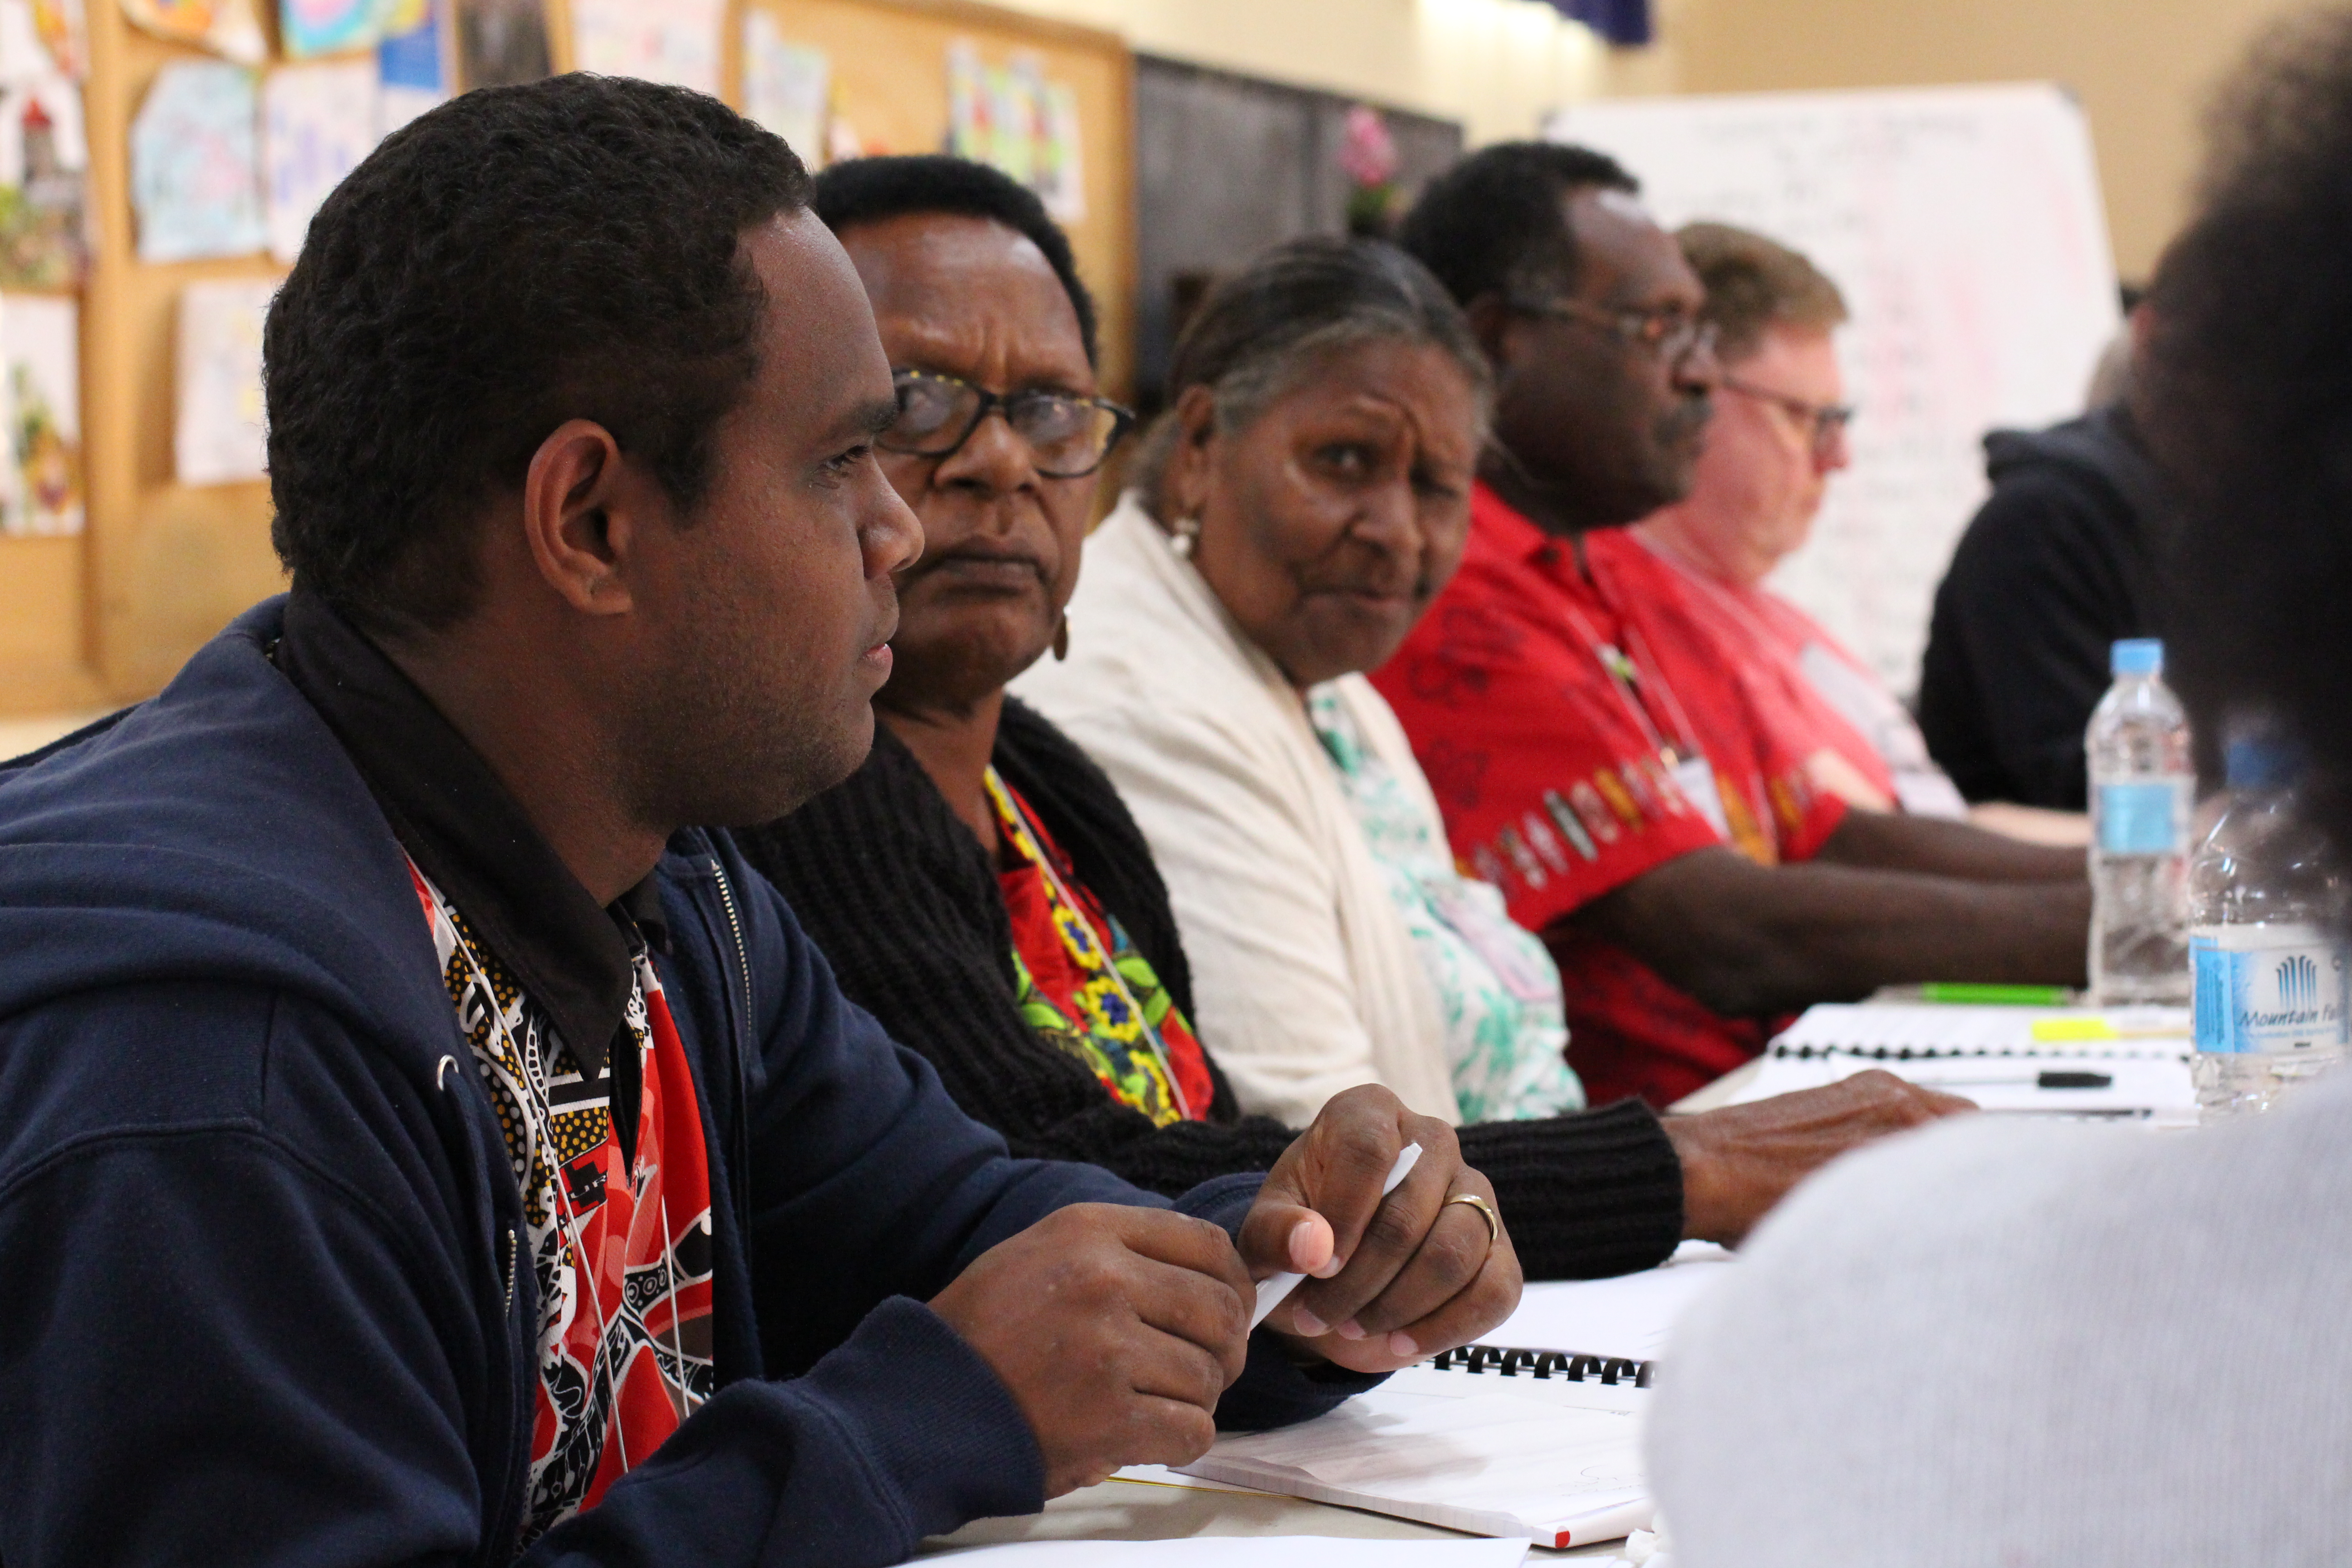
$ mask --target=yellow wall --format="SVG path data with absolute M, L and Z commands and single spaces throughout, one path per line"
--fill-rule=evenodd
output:
M 1465 121 L 1472 144 L 1533 133 L 1545 110 L 1581 98 L 1664 91 L 1711 92 L 1909 85 L 2034 79 L 2059 80 L 2077 91 L 2089 110 L 2120 273 L 2143 279 L 2183 214 L 2183 197 L 2196 163 L 2200 110 L 2211 86 L 2261 26 L 2292 0 L 1662 0 L 1659 47 L 1615 52 L 1533 0 L 1004 0 L 1014 7 L 1120 30 L 1139 49 L 1393 103 Z
M 1665 84 L 1657 74 L 1667 58 L 1656 51 L 1612 52 L 1590 32 L 1535 0 L 999 0 L 1017 9 L 1118 30 L 1139 50 L 1369 99 L 1461 121 L 1474 144 L 1534 134 L 1544 112 L 1571 100 Z
M 2288 8 L 2278 0 L 1681 0 L 1672 40 L 1678 87 L 1688 91 L 1905 85 L 2033 78 L 2055 79 L 2071 87 L 2086 105 L 2097 150 L 2118 268 L 2126 279 L 2143 279 L 2183 216 L 2185 194 L 2197 164 L 2201 110 L 2211 88 L 2264 22 Z

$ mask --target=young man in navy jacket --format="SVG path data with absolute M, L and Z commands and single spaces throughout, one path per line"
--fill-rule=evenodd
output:
M 1123 1463 L 1190 1458 L 1223 1424 L 1267 1425 L 1321 1412 L 1389 1369 L 1492 1328 L 1515 1302 L 1519 1274 L 1483 1178 L 1461 1165 L 1449 1131 L 1370 1089 L 1342 1097 L 1265 1177 L 1222 1178 L 1168 1205 L 1091 1167 L 1017 1161 L 838 991 L 782 900 L 706 823 L 769 819 L 848 773 L 865 752 L 896 611 L 890 580 L 920 537 L 870 451 L 893 410 L 890 377 L 857 277 L 805 205 L 806 175 L 783 144 L 707 98 L 641 83 L 574 77 L 466 96 L 394 134 L 323 205 L 266 330 L 275 540 L 295 584 L 209 643 L 161 697 L 0 771 L 0 1559 L 13 1568 L 141 1562 L 887 1563 L 971 1516 L 1025 1511 Z M 1255 1335 L 1250 1280 L 1286 1267 L 1316 1275 Z M 1392 1197 L 1380 1183 L 1407 1141 L 1426 1152 Z

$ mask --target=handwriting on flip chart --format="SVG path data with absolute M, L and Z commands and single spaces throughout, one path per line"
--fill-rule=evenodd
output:
M 1803 251 L 1842 288 L 1853 317 L 1839 339 L 1849 396 L 1862 410 L 1852 429 L 1853 469 L 1834 479 L 1811 542 L 1782 564 L 1773 582 L 1858 652 L 1896 692 L 1914 689 L 1932 594 L 1958 533 L 1986 493 L 1980 439 L 1988 428 L 2044 425 L 2077 413 L 2096 358 L 2118 325 L 2116 283 L 2086 121 L 2077 104 L 2054 85 L 2023 84 L 1916 90 L 1749 95 L 1577 105 L 1552 116 L 1546 135 L 1608 151 L 1643 181 L 1645 201 L 1667 226 L 1705 218 L 1752 228 Z

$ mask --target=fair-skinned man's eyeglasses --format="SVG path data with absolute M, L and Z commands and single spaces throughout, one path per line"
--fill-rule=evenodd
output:
M 902 368 L 892 375 L 898 412 L 896 420 L 876 441 L 884 452 L 942 459 L 962 447 L 991 411 L 1001 410 L 1009 426 L 1029 447 L 1037 474 L 1048 479 L 1076 479 L 1093 473 L 1136 419 L 1131 411 L 1101 398 L 1037 389 L 996 395 L 954 376 Z
M 1853 405 L 1814 403 L 1749 382 L 1727 373 L 1718 375 L 1717 385 L 1780 408 L 1806 431 L 1815 460 L 1827 462 L 1834 454 L 1857 411 Z
M 1679 304 L 1643 308 L 1610 309 L 1574 300 L 1515 300 L 1511 308 L 1528 314 L 1572 321 L 1606 331 L 1622 343 L 1641 348 L 1672 366 L 1693 356 L 1711 354 L 1717 338 L 1717 325 L 1703 321 Z

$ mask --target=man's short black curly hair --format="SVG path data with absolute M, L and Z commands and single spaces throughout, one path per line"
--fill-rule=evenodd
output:
M 1079 277 L 1070 243 L 1033 191 L 992 167 L 943 153 L 861 158 L 833 165 L 816 176 L 811 205 L 820 219 L 837 235 L 854 226 L 909 214 L 936 213 L 992 219 L 1035 243 L 1061 282 L 1075 310 L 1088 363 L 1097 365 L 1097 320 L 1094 300 Z
M 1580 147 L 1545 142 L 1517 142 L 1494 144 L 1471 154 L 1430 183 L 1398 230 L 1396 242 L 1437 277 L 1464 306 L 1485 294 L 1504 295 L 1533 287 L 1568 290 L 1578 282 L 1579 249 L 1563 211 L 1563 199 L 1579 191 L 1599 189 L 1637 194 L 1640 184 L 1622 166 L 1604 153 Z
M 467 614 L 476 597 L 475 529 L 488 499 L 521 482 L 532 452 L 565 419 L 591 418 L 647 462 L 679 505 L 692 507 L 710 482 L 710 433 L 753 377 L 764 290 L 738 247 L 747 228 L 807 205 L 809 176 L 785 142 L 703 94 L 635 80 L 575 75 L 465 94 L 390 136 L 332 192 L 311 222 L 301 255 L 270 309 L 263 339 L 274 544 L 296 581 L 376 630 L 442 627 Z
M 2147 301 L 2149 332 L 2135 363 L 2134 410 L 2179 499 L 2171 575 L 2175 658 L 2168 662 L 2202 732 L 2220 740 L 2248 721 L 2281 731 L 2310 753 L 2305 801 L 2341 854 L 2352 854 L 2352 639 L 2346 632 L 2346 605 L 2352 601 L 2352 10 L 2334 9 L 2289 19 L 2263 37 L 2215 104 L 2197 216 L 2165 255 Z

